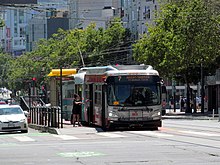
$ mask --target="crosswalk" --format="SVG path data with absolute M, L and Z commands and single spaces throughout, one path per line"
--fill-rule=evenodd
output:
M 158 130 L 160 131 L 134 131 L 114 132 L 102 132 L 90 134 L 86 134 L 66 135 L 57 135 L 46 133 L 37 133 L 17 134 L 0 134 L 0 146 L 4 144 L 6 141 L 7 143 L 14 142 L 27 142 L 48 141 L 57 141 L 61 140 L 62 141 L 81 140 L 85 139 L 90 140 L 105 139 L 109 138 L 114 139 L 119 138 L 144 137 L 166 138 L 170 138 L 183 135 L 184 136 L 188 136 L 209 137 L 220 137 L 220 132 L 214 133 L 210 133 L 206 132 L 198 131 L 180 130 L 170 131 Z
M 16 137 L 12 137 L 19 141 L 23 142 L 28 141 L 34 141 L 36 140 L 27 136 L 14 136 Z

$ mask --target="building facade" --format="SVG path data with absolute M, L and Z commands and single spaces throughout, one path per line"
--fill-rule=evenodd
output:
M 0 8 L 4 11 L 3 14 L 3 19 L 5 23 L 5 27 L 2 28 L 1 33 L 1 39 L 2 43 L 1 46 L 4 52 L 8 53 L 15 57 L 21 55 L 26 49 L 26 28 L 29 17 L 28 12 L 28 10 L 23 8 L 14 8 L 2 7 Z
M 40 17 L 35 17 L 31 19 L 30 19 L 29 23 L 27 27 L 27 32 L 26 36 L 27 40 L 26 47 L 27 51 L 31 51 L 35 49 L 36 47 L 37 42 L 41 39 L 49 39 L 55 33 L 57 33 L 59 28 L 63 29 L 64 30 L 69 30 L 69 20 L 67 17 L 66 12 L 63 13 L 63 12 L 59 14 L 57 12 L 55 16 L 50 16 L 52 15 L 47 12 L 43 13 L 40 13 L 44 16 Z M 49 14 L 50 15 L 49 17 L 45 16 Z
M 0 17 L 5 21 L 5 27 L 1 28 L 0 31 L 1 47 L 3 51 L 10 54 L 14 57 L 21 55 L 23 52 L 32 50 L 35 45 L 33 44 L 41 38 L 46 38 L 47 34 L 42 34 L 42 31 L 46 32 L 47 21 L 46 23 L 47 18 L 50 18 L 55 15 L 59 17 L 63 14 L 67 19 L 67 11 L 68 7 L 67 4 L 67 0 L 37 0 L 38 4 L 31 6 L 31 7 L 26 4 L 22 6 L 0 6 Z M 55 23 L 55 26 L 64 20 L 59 20 L 57 24 Z M 52 22 L 57 22 L 49 20 L 48 23 L 49 25 Z M 50 32 L 47 33 L 50 34 Z
M 106 27 L 111 19 L 116 16 L 119 16 L 120 2 L 119 0 L 69 0 L 69 7 L 70 29 L 78 28 L 83 29 L 84 29 L 90 24 L 93 22 L 96 23 L 97 28 L 101 27 L 106 28 Z
M 130 29 L 132 36 L 133 39 L 136 40 L 140 38 L 141 38 L 142 35 L 148 32 L 148 30 L 146 24 L 152 24 L 155 17 L 156 16 L 155 13 L 158 9 L 159 8 L 159 4 L 157 0 L 121 0 L 121 15 L 124 25 L 126 28 Z

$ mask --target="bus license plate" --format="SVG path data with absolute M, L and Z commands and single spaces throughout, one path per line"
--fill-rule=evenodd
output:
M 143 117 L 142 116 L 142 112 L 140 111 L 130 111 L 130 117 L 135 118 Z

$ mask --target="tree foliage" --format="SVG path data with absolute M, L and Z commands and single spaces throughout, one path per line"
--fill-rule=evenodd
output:
M 155 21 L 155 25 L 149 27 L 149 33 L 146 35 L 134 45 L 134 57 L 140 62 L 152 65 L 159 70 L 162 76 L 173 78 L 180 78 L 184 83 L 198 82 L 200 77 L 200 72 L 199 68 L 202 62 L 204 67 L 206 67 L 206 71 L 210 72 L 216 68 L 216 61 L 220 55 L 220 17 L 219 13 L 213 6 L 213 2 L 206 0 L 183 0 L 179 1 L 175 1 L 168 3 L 161 7 L 161 11 Z
M 65 68 L 73 68 L 82 67 L 84 62 L 86 66 L 91 65 L 101 65 L 112 64 L 114 58 L 118 58 L 121 63 L 124 63 L 122 56 L 127 56 L 129 46 L 132 44 L 129 41 L 129 33 L 123 27 L 121 23 L 120 19 L 117 18 L 111 22 L 107 29 L 100 28 L 96 28 L 96 25 L 93 23 L 89 25 L 86 29 L 74 29 L 66 31 L 61 29 L 48 40 L 44 39 L 40 40 L 37 44 L 37 47 L 33 51 L 25 53 L 21 56 L 14 59 L 11 59 L 8 77 L 10 87 L 18 89 L 22 88 L 23 82 L 30 80 L 34 77 L 36 77 L 39 85 L 41 81 L 46 81 L 47 75 L 51 70 L 53 68 L 58 68 L 61 66 Z
M 3 20 L 1 18 L 0 20 L 0 28 L 5 26 L 5 24 Z

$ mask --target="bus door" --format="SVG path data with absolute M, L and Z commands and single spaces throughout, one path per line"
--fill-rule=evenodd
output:
M 79 95 L 81 99 L 81 101 L 83 101 L 82 98 L 83 100 L 84 96 L 82 92 L 82 90 L 83 86 L 80 84 L 76 84 L 75 87 L 75 93 Z M 83 121 L 84 117 L 82 116 L 84 115 L 83 112 L 84 105 L 81 106 L 80 120 L 81 121 Z
M 94 115 L 93 102 L 94 98 L 93 100 L 93 84 L 89 84 L 89 106 L 87 111 L 88 115 L 87 113 L 88 117 L 88 124 L 94 123 Z
M 107 116 L 106 118 L 107 108 L 106 104 L 107 100 L 107 85 L 103 85 L 102 88 L 102 103 L 101 101 L 102 105 L 102 112 L 101 110 L 102 114 L 101 113 L 102 117 L 102 126 L 105 130 L 106 126 L 106 123 L 107 125 L 106 120 Z

